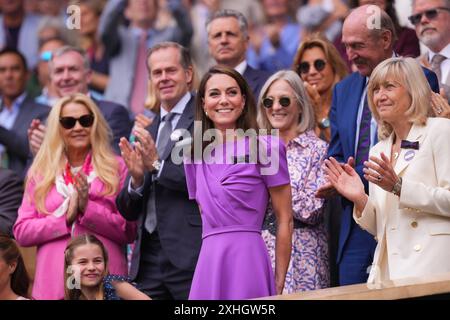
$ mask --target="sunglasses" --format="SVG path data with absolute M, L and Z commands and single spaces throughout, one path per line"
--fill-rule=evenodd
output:
M 275 99 L 270 97 L 267 97 L 262 100 L 262 103 L 265 108 L 272 108 L 273 104 L 275 103 Z M 291 99 L 288 97 L 280 97 L 278 100 L 279 104 L 283 107 L 289 107 L 291 103 Z
M 323 70 L 324 69 L 326 65 L 326 61 L 321 59 L 316 59 L 313 64 L 315 69 L 319 72 Z M 309 72 L 310 68 L 310 63 L 308 62 L 303 62 L 298 65 L 298 72 L 300 72 L 302 74 L 306 74 Z
M 439 10 L 450 11 L 450 8 L 442 7 L 439 7 L 428 10 L 424 11 L 424 12 L 413 15 L 412 15 L 409 17 L 408 18 L 412 25 L 413 24 L 415 26 L 419 24 L 422 19 L 422 15 L 425 15 L 428 20 L 432 20 L 436 18 L 438 16 Z
M 43 51 L 40 55 L 40 60 L 46 62 L 50 61 L 52 57 L 52 51 Z
M 86 128 L 91 127 L 94 121 L 94 115 L 90 114 L 86 114 L 78 118 L 70 117 L 60 117 L 59 121 L 63 128 L 67 129 L 71 129 L 75 126 L 77 121 L 79 122 L 82 127 Z

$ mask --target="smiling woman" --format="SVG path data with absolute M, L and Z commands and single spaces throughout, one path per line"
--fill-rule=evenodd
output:
M 127 267 L 124 246 L 134 240 L 136 232 L 135 222 L 126 222 L 118 212 L 115 203 L 115 198 L 123 184 L 127 173 L 125 165 L 120 157 L 115 156 L 110 146 L 111 132 L 99 109 L 90 98 L 82 94 L 75 94 L 61 99 L 53 107 L 48 118 L 48 127 L 41 147 L 38 152 L 28 173 L 25 193 L 13 231 L 18 242 L 23 246 L 37 246 L 36 271 L 33 293 L 34 299 L 62 299 L 64 295 L 63 278 L 64 274 L 62 266 L 65 246 L 72 236 L 89 233 L 96 235 L 105 245 L 110 255 L 110 269 L 114 274 L 127 275 Z

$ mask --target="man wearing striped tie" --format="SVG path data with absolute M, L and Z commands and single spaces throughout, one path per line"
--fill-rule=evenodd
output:
M 346 19 L 343 26 L 342 41 L 346 48 L 346 53 L 349 59 L 356 67 L 357 71 L 350 75 L 335 86 L 333 93 L 332 107 L 330 111 L 331 137 L 328 154 L 342 163 L 347 162 L 353 166 L 363 181 L 368 193 L 368 183 L 363 177 L 363 164 L 368 158 L 369 150 L 377 141 L 377 124 L 371 115 L 366 96 L 366 84 L 374 68 L 383 61 L 394 56 L 393 47 L 396 38 L 394 26 L 389 16 L 379 8 L 375 6 L 366 5 L 354 9 Z M 359 227 L 352 218 L 353 203 L 342 197 L 342 206 L 341 221 L 337 259 L 340 285 L 346 285 L 366 282 L 373 257 L 376 241 L 369 233 Z M 336 193 L 329 183 L 318 190 L 317 196 L 326 197 Z M 425 74 L 433 89 L 438 91 L 438 85 L 436 75 L 428 70 L 424 70 Z

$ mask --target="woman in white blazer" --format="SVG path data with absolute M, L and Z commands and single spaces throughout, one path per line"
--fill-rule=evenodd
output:
M 351 166 L 339 164 L 333 157 L 325 161 L 326 172 L 330 181 L 341 195 L 354 202 L 354 219 L 363 228 L 375 236 L 378 242 L 369 276 L 368 283 L 379 284 L 384 281 L 408 277 L 416 277 L 450 272 L 450 120 L 441 118 L 429 118 L 430 110 L 431 90 L 419 64 L 413 58 L 391 58 L 378 65 L 374 70 L 368 84 L 368 99 L 371 111 L 378 123 L 378 136 L 380 141 L 370 151 L 369 161 L 365 162 L 364 176 L 369 182 L 369 196 L 365 194 L 363 185 L 358 175 Z

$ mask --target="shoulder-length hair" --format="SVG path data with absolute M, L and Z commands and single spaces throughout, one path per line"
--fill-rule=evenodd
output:
M 8 236 L 0 233 L 0 259 L 3 259 L 7 265 L 11 265 L 15 263 L 16 265 L 15 269 L 11 276 L 11 283 L 10 283 L 12 291 L 16 294 L 24 297 L 29 298 L 28 292 L 30 281 L 30 279 L 25 266 L 23 258 L 21 254 L 18 246 L 15 240 Z
M 251 90 L 246 81 L 240 73 L 233 69 L 223 66 L 214 66 L 208 70 L 208 71 L 203 77 L 200 83 L 196 98 L 196 102 L 195 121 L 201 121 L 202 127 L 201 138 L 207 130 L 215 128 L 213 121 L 206 116 L 203 108 L 206 90 L 206 85 L 211 77 L 217 74 L 223 74 L 232 78 L 236 81 L 245 100 L 243 111 L 236 122 L 236 129 L 241 129 L 245 131 L 249 129 L 257 130 L 258 128 L 256 117 L 256 106 L 255 99 Z M 204 149 L 209 142 L 202 144 L 202 151 Z
M 272 75 L 265 83 L 261 89 L 258 101 L 258 106 L 259 110 L 258 117 L 258 122 L 261 128 L 271 130 L 273 128 L 266 114 L 266 109 L 263 105 L 262 101 L 266 97 L 269 90 L 273 83 L 279 80 L 286 81 L 292 89 L 295 96 L 295 101 L 301 112 L 300 113 L 297 126 L 297 130 L 298 134 L 302 133 L 308 130 L 311 130 L 315 128 L 315 117 L 313 108 L 302 81 L 297 73 L 291 70 L 281 70 Z
M 369 80 L 367 93 L 369 106 L 374 117 L 378 123 L 378 136 L 380 140 L 386 138 L 392 133 L 393 129 L 391 125 L 381 120 L 377 109 L 373 101 L 374 95 L 374 91 L 387 81 L 388 78 L 397 82 L 406 89 L 411 98 L 411 104 L 405 114 L 405 120 L 411 123 L 424 125 L 430 113 L 431 89 L 422 69 L 418 62 L 414 58 L 395 57 L 383 61 L 373 71 Z
M 80 235 L 72 239 L 67 245 L 64 254 L 64 296 L 65 300 L 76 300 L 85 299 L 80 289 L 75 287 L 69 286 L 68 281 L 70 281 L 69 277 L 73 276 L 73 272 L 70 272 L 69 268 L 72 264 L 75 249 L 81 246 L 89 244 L 93 244 L 99 246 L 102 252 L 105 268 L 103 276 L 106 276 L 108 273 L 108 253 L 104 245 L 98 238 L 93 235 L 89 234 L 83 234 L 85 235 Z
M 337 50 L 333 44 L 328 40 L 319 34 L 317 33 L 312 35 L 301 43 L 296 53 L 293 64 L 292 68 L 300 77 L 299 66 L 303 56 L 306 50 L 317 47 L 323 51 L 327 61 L 330 65 L 335 75 L 335 79 L 334 84 L 335 84 L 341 80 L 347 75 L 348 71 L 347 67 L 345 63 Z
M 119 165 L 111 146 L 112 133 L 107 123 L 96 104 L 87 96 L 79 93 L 78 93 L 60 99 L 53 107 L 48 117 L 46 133 L 42 144 L 32 164 L 27 176 L 27 184 L 31 182 L 36 184 L 34 195 L 30 195 L 35 201 L 38 212 L 49 214 L 45 207 L 45 199 L 48 193 L 54 184 L 56 176 L 62 173 L 67 160 L 64 141 L 62 135 L 63 128 L 60 125 L 59 120 L 63 107 L 70 103 L 76 103 L 85 106 L 94 116 L 94 121 L 90 132 L 90 136 L 93 168 L 99 179 L 104 183 L 103 195 L 113 195 L 118 191 L 119 183 L 119 179 L 118 175 Z

